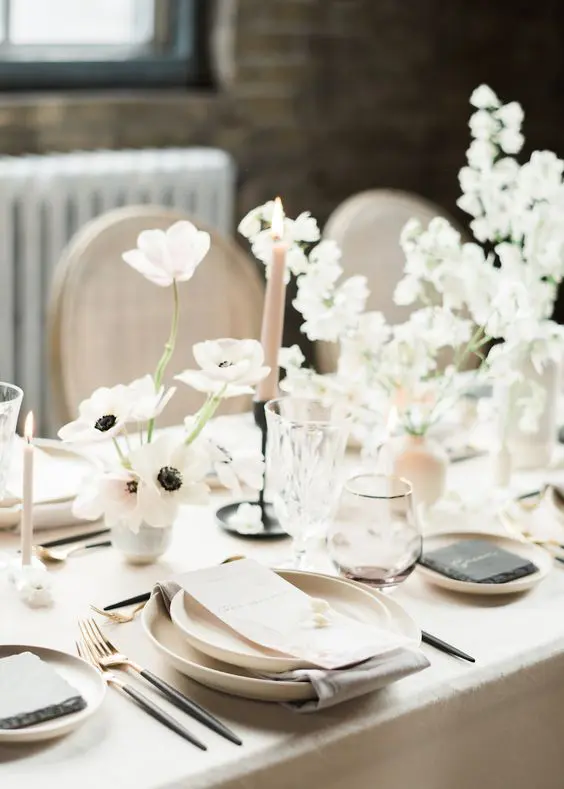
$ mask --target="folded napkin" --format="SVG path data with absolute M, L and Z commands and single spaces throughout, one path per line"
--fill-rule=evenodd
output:
M 379 689 L 398 680 L 427 668 L 431 664 L 419 649 L 403 647 L 343 669 L 329 670 L 313 668 L 300 669 L 280 674 L 256 674 L 259 678 L 282 681 L 311 682 L 317 698 L 304 702 L 294 702 L 284 705 L 294 710 L 304 713 L 325 709 L 366 694 Z M 172 599 L 183 587 L 181 575 L 178 579 L 157 583 L 152 593 L 160 597 L 167 611 L 169 611 Z

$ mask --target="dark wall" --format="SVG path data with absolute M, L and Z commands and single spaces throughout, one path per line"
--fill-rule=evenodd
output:
M 458 191 L 457 178 L 468 142 L 469 94 L 478 83 L 486 81 L 506 100 L 519 100 L 525 107 L 528 148 L 550 148 L 564 156 L 564 3 L 554 0 L 322 0 L 209 0 L 214 9 L 210 34 L 218 86 L 214 92 L 175 91 L 36 96 L 0 96 L 0 154 L 96 148 L 214 144 L 233 153 L 239 170 L 238 215 L 275 194 L 282 194 L 289 215 L 308 208 L 323 222 L 335 206 L 354 192 L 370 187 L 396 187 L 418 192 L 453 212 Z

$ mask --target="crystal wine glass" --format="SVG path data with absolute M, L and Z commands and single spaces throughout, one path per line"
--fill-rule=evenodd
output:
M 328 535 L 328 550 L 333 563 L 342 575 L 351 579 L 382 588 L 393 587 L 405 580 L 412 572 L 422 552 L 422 537 L 413 500 L 412 485 L 401 477 L 376 474 L 360 474 L 347 481 L 336 517 Z
M 268 402 L 265 407 L 268 429 L 268 449 L 269 477 L 275 512 L 283 529 L 293 538 L 293 569 L 303 569 L 306 565 L 306 546 L 309 540 L 324 533 L 334 513 L 342 486 L 342 466 L 349 430 L 349 419 L 340 407 L 326 405 L 317 399 L 288 396 Z

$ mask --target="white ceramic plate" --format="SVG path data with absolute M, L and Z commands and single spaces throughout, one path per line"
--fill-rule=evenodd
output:
M 212 657 L 232 665 L 263 673 L 280 673 L 301 668 L 314 667 L 311 663 L 255 644 L 228 627 L 182 589 L 172 600 L 170 612 L 172 621 L 192 646 Z M 340 578 L 303 573 L 291 576 L 281 571 L 282 576 L 310 597 L 323 599 L 338 613 L 385 630 L 389 628 L 389 612 L 378 599 L 360 587 L 351 586 Z
M 102 465 L 96 459 L 88 457 L 69 445 L 57 440 L 37 438 L 34 443 L 44 452 L 56 459 L 58 465 L 55 473 L 61 474 L 67 467 L 72 481 L 68 484 L 63 484 L 61 488 L 68 488 L 66 495 L 38 501 L 34 503 L 34 528 L 38 530 L 73 525 L 82 521 L 72 514 L 72 504 L 77 493 L 80 481 Z M 0 529 L 7 529 L 17 527 L 20 521 L 21 513 L 21 502 L 16 499 L 11 502 L 0 502 Z
M 83 696 L 87 705 L 83 710 L 20 729 L 4 730 L 0 729 L 0 744 L 8 745 L 29 743 L 53 738 L 66 734 L 80 726 L 95 713 L 101 704 L 106 692 L 106 685 L 99 673 L 85 661 L 66 653 L 41 647 L 20 645 L 0 645 L 0 659 L 23 652 L 30 652 L 49 664 Z
M 248 670 L 227 664 L 201 652 L 188 643 L 183 635 L 174 625 L 158 599 L 152 598 L 142 612 L 142 622 L 146 633 L 155 647 L 168 662 L 181 673 L 210 688 L 233 695 L 256 700 L 275 702 L 305 701 L 315 696 L 310 682 L 292 682 L 257 678 Z M 414 621 L 396 601 L 375 591 L 344 579 L 342 583 L 365 592 L 375 598 L 385 613 L 387 623 L 389 628 L 412 639 L 416 645 L 420 643 L 421 633 Z M 289 571 L 281 573 L 289 582 L 304 576 L 319 578 L 329 577 L 295 571 Z
M 532 588 L 546 577 L 553 567 L 553 560 L 549 553 L 536 545 L 502 536 L 477 532 L 448 532 L 424 538 L 424 549 L 428 552 L 442 548 L 459 540 L 478 539 L 485 540 L 525 558 L 533 562 L 538 568 L 538 572 L 503 584 L 487 584 L 461 581 L 450 578 L 421 565 L 417 565 L 417 572 L 427 580 L 443 588 L 464 593 L 482 595 L 501 595 L 522 592 Z

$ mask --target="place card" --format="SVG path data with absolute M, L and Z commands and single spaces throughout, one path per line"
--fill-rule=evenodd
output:
M 460 581 L 487 584 L 501 584 L 510 582 L 539 571 L 538 567 L 531 561 L 496 545 L 490 541 L 478 539 L 469 539 L 459 541 L 440 549 L 424 554 L 420 560 L 420 564 L 443 575 Z
M 78 691 L 74 688 L 47 663 L 31 652 L 24 652 L 0 659 L 0 729 L 19 729 L 82 710 L 86 707 L 86 702 Z
M 411 644 L 404 636 L 361 622 L 340 613 L 303 592 L 266 567 L 251 558 L 183 574 L 182 583 L 184 590 L 224 623 L 242 636 L 261 646 L 281 652 L 327 669 L 334 669 L 360 662 L 374 656 Z

